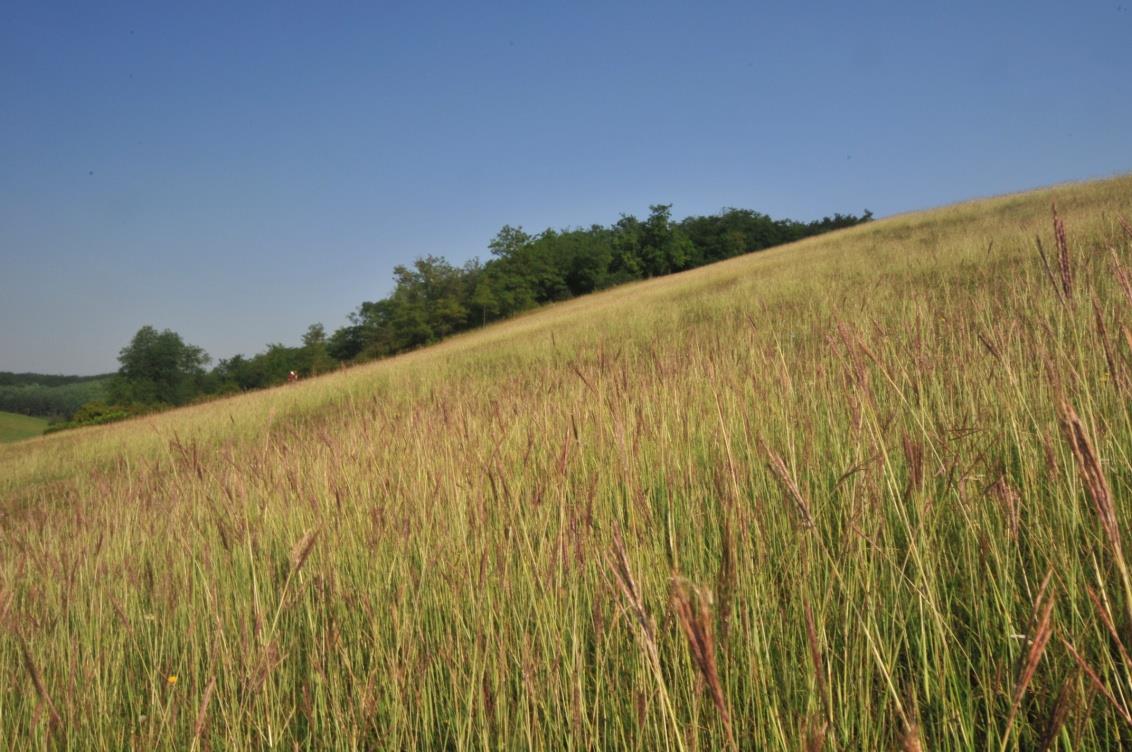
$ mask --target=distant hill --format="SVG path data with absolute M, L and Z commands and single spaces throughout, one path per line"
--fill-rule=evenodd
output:
M 57 375 L 28 372 L 19 373 L 0 371 L 0 386 L 11 386 L 38 385 L 52 387 L 107 380 L 112 377 L 113 373 L 82 376 L 76 375 Z
M 26 373 L 0 372 L 0 410 L 27 416 L 35 416 L 45 418 L 68 418 L 80 407 L 87 402 L 106 399 L 108 385 L 113 375 L 75 376 Z

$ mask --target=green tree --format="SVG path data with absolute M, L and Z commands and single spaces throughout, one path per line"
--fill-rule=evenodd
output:
M 498 310 L 498 302 L 494 295 L 489 281 L 485 279 L 476 284 L 471 300 L 472 305 L 480 311 L 480 326 L 486 325 L 489 314 L 494 317 Z
M 264 352 L 256 355 L 253 359 L 253 363 L 265 374 L 267 386 L 284 383 L 291 371 L 302 372 L 307 372 L 307 359 L 304 348 L 289 347 L 281 343 L 270 343 Z
M 460 330 L 468 319 L 468 311 L 464 304 L 464 283 L 461 269 L 453 266 L 443 258 L 430 255 L 416 259 L 412 267 L 397 266 L 394 270 L 396 288 L 389 300 L 391 308 L 390 319 L 396 333 L 396 347 L 410 348 L 429 343 Z
M 544 303 L 569 297 L 564 270 L 557 266 L 555 257 L 557 233 L 549 229 L 537 237 L 531 236 L 520 228 L 505 225 L 489 243 L 489 248 L 496 259 L 489 264 L 492 285 L 501 315 L 505 316 Z
M 112 401 L 121 404 L 158 404 L 179 405 L 187 403 L 202 390 L 206 366 L 211 360 L 202 348 L 185 343 L 179 334 L 168 329 L 160 332 L 148 325 L 140 328 L 129 344 L 121 350 L 118 357 L 120 368 L 110 387 Z
M 613 256 L 611 264 L 612 282 L 616 284 L 642 278 L 646 273 L 645 266 L 642 256 L 642 242 L 644 231 L 642 223 L 634 215 L 623 215 L 613 227 Z
M 325 329 L 321 323 L 315 323 L 310 325 L 302 338 L 303 348 L 306 362 L 304 370 L 305 374 L 316 374 L 325 372 L 333 369 L 334 363 L 329 354 Z
M 564 233 L 559 236 L 564 264 L 566 282 L 572 295 L 583 295 L 605 287 L 608 283 L 609 269 L 613 259 L 613 232 L 599 225 L 594 225 L 588 230 L 578 230 Z
M 504 225 L 493 239 L 489 242 L 488 246 L 493 255 L 501 259 L 515 258 L 532 241 L 532 237 L 520 227 L 513 227 L 509 225 Z
M 350 362 L 360 355 L 366 345 L 363 334 L 363 328 L 360 324 L 352 323 L 350 325 L 339 328 L 328 338 L 327 345 L 328 355 L 339 362 Z M 350 319 L 353 320 L 353 313 Z
M 640 246 L 639 251 L 645 273 L 648 277 L 664 275 L 689 268 L 698 261 L 695 247 L 681 227 L 671 221 L 671 204 L 656 204 L 650 206 L 650 217 L 641 225 Z

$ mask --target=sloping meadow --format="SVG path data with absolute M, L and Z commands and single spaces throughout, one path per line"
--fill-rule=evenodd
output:
M 1124 549 L 1132 469 L 1132 179 L 1120 177 L 899 217 L 558 305 L 407 355 L 279 389 L 0 448 L 0 747 L 8 749 L 799 749 L 1116 748 L 1132 740 L 1132 591 Z

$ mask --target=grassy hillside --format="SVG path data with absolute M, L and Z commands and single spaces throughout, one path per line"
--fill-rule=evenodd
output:
M 47 427 L 48 422 L 44 419 L 0 411 L 0 443 L 10 442 L 41 435 Z
M 10 749 L 525 748 L 602 749 L 1114 749 L 1132 738 L 1132 590 L 1123 547 L 1132 483 L 1132 232 L 1117 221 L 1132 216 L 1132 179 L 1123 178 L 977 202 L 896 218 L 563 304 L 415 353 L 283 388 L 0 449 L 0 746 Z M 1054 199 L 1066 230 L 1059 249 L 1049 208 Z

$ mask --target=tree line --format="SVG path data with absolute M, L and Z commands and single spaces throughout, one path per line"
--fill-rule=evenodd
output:
M 0 372 L 0 411 L 58 419 L 71 417 L 83 404 L 105 399 L 112 374 L 93 376 L 64 376 L 29 373 Z
M 679 222 L 672 220 L 671 204 L 655 204 L 644 219 L 624 214 L 614 224 L 530 233 L 506 224 L 488 244 L 492 258 L 482 263 L 477 257 L 458 267 L 440 256 L 428 255 L 394 269 L 394 289 L 386 298 L 361 303 L 348 317 L 348 323 L 328 335 L 321 324 L 311 324 L 298 347 L 272 343 L 260 354 L 222 359 L 210 370 L 211 359 L 201 348 L 185 343 L 177 333 L 145 325 L 119 354 L 120 369 L 109 384 L 106 400 L 87 405 L 69 424 L 104 422 L 136 413 L 284 383 L 291 371 L 306 377 L 344 365 L 397 354 L 547 304 L 599 291 L 628 282 L 670 274 L 872 220 L 871 211 L 858 215 L 838 213 L 809 223 L 776 218 L 751 210 L 729 208 L 710 216 L 691 216 Z
M 626 214 L 611 226 L 594 225 L 586 229 L 546 230 L 534 236 L 519 227 L 504 226 L 488 245 L 492 258 L 482 264 L 478 258 L 456 267 L 437 255 L 418 258 L 412 265 L 394 267 L 394 291 L 385 299 L 363 303 L 349 316 L 349 324 L 335 331 L 327 340 L 327 355 L 339 362 L 383 357 L 430 344 L 452 334 L 478 327 L 544 304 L 565 300 L 632 281 L 666 275 L 868 221 L 873 217 L 867 210 L 860 216 L 838 214 L 808 223 L 775 219 L 752 210 L 728 209 L 711 216 L 691 216 L 679 222 L 672 221 L 670 204 L 656 204 L 645 219 Z

